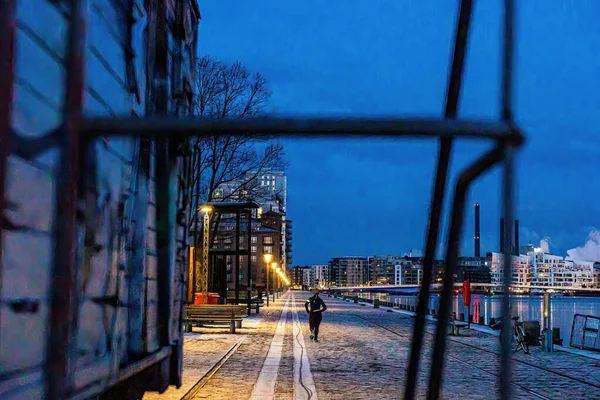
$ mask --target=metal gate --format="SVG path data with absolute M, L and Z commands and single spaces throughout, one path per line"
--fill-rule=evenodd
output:
M 80 48 L 83 32 L 81 28 L 79 0 L 71 0 L 69 38 L 68 43 L 70 56 L 67 71 L 67 100 L 65 106 L 63 129 L 38 140 L 40 146 L 48 142 L 59 143 L 63 154 L 55 195 L 60 203 L 61 225 L 56 231 L 55 244 L 58 254 L 54 272 L 56 281 L 68 287 L 75 274 L 76 262 L 71 252 L 75 240 L 77 195 L 82 144 L 101 137 L 138 135 L 159 140 L 185 139 L 193 136 L 224 135 L 270 135 L 282 137 L 381 137 L 417 137 L 439 141 L 439 151 L 435 182 L 430 209 L 423 275 L 423 284 L 420 292 L 406 383 L 405 399 L 412 400 L 415 396 L 423 339 L 426 308 L 428 301 L 432 267 L 437 245 L 443 199 L 446 191 L 447 174 L 453 141 L 460 138 L 476 139 L 493 143 L 494 148 L 481 156 L 472 164 L 463 170 L 455 184 L 451 212 L 450 232 L 447 240 L 445 260 L 446 270 L 440 302 L 440 315 L 449 314 L 453 287 L 452 279 L 457 262 L 458 249 L 462 231 L 467 191 L 474 180 L 497 164 L 503 167 L 502 199 L 504 219 L 508 225 L 513 222 L 513 182 L 515 150 L 522 144 L 523 136 L 512 120 L 512 85 L 514 0 L 504 0 L 504 36 L 502 64 L 501 120 L 496 122 L 484 122 L 456 119 L 472 8 L 472 0 L 461 0 L 460 13 L 457 23 L 452 64 L 447 90 L 444 117 L 439 119 L 415 119 L 399 118 L 381 119 L 359 118 L 350 119 L 324 118 L 254 118 L 242 120 L 222 120 L 214 121 L 189 118 L 183 119 L 160 117 L 141 119 L 130 117 L 102 118 L 84 118 L 81 113 L 81 91 L 83 83 Z M 16 0 L 3 0 L 0 4 L 0 52 L 3 56 L 0 72 L 0 202 L 5 200 L 4 194 L 7 157 L 13 148 L 10 144 L 20 140 L 10 128 L 10 120 L 12 67 L 5 56 L 12 53 L 14 28 L 10 18 Z M 438 319 L 428 392 L 428 399 L 438 399 L 442 382 L 448 318 Z M 506 335 L 502 356 L 500 385 L 503 398 L 510 399 L 510 346 Z M 68 338 L 61 326 L 61 321 L 57 320 L 53 324 L 58 330 L 51 334 L 57 357 L 67 346 Z M 504 283 L 510 282 L 512 265 L 510 260 L 511 236 L 507 233 L 504 238 L 505 259 Z M 508 288 L 504 290 L 503 312 L 506 326 L 510 324 Z M 67 311 L 73 310 L 68 298 L 53 305 Z M 68 313 L 59 318 L 68 326 Z M 507 225 L 505 232 L 511 233 L 513 227 Z
M 573 320 L 570 342 L 569 346 L 587 350 L 600 351 L 600 318 L 587 315 L 575 314 Z

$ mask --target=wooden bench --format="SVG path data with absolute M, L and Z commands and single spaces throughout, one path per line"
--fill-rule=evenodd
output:
M 243 305 L 190 305 L 186 307 L 186 315 L 184 319 L 185 327 L 185 332 L 191 332 L 194 324 L 201 325 L 206 322 L 218 323 L 225 323 L 230 324 L 230 331 L 233 335 L 236 331 L 236 327 L 241 329 L 243 318 L 247 316 L 247 306 Z
M 257 315 L 260 311 L 260 307 L 264 307 L 264 303 L 263 299 L 258 299 L 257 297 L 253 297 L 252 299 L 251 297 L 250 310 L 255 310 Z M 247 299 L 243 298 L 239 298 L 239 304 L 247 307 Z M 228 298 L 227 300 L 229 304 L 231 304 L 235 303 L 235 298 Z
M 465 328 L 469 325 L 465 322 L 456 320 L 455 317 L 454 313 L 453 313 L 449 315 L 449 325 L 451 329 L 451 333 L 450 334 L 454 336 L 459 336 L 460 334 L 460 330 L 461 328 Z

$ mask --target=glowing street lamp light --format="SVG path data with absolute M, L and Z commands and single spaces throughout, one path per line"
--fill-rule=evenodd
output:
M 274 256 L 270 253 L 264 253 L 263 256 L 265 262 L 266 280 L 266 287 L 267 303 L 267 307 L 269 307 L 269 265 L 273 257 Z

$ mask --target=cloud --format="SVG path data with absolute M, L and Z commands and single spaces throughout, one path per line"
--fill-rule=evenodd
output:
M 544 237 L 544 238 L 540 240 L 540 246 L 541 252 L 546 253 L 550 253 L 550 246 L 552 242 L 550 238 L 548 237 Z
M 593 228 L 587 237 L 585 244 L 582 246 L 567 250 L 568 257 L 567 258 L 571 260 L 582 261 L 600 261 L 600 231 L 594 228 Z

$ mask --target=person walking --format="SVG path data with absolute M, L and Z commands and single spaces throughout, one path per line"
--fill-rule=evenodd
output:
M 306 310 L 309 315 L 310 339 L 318 342 L 319 327 L 322 320 L 322 312 L 326 311 L 327 307 L 322 299 L 320 298 L 318 288 L 313 291 L 314 295 L 306 300 L 305 306 Z

